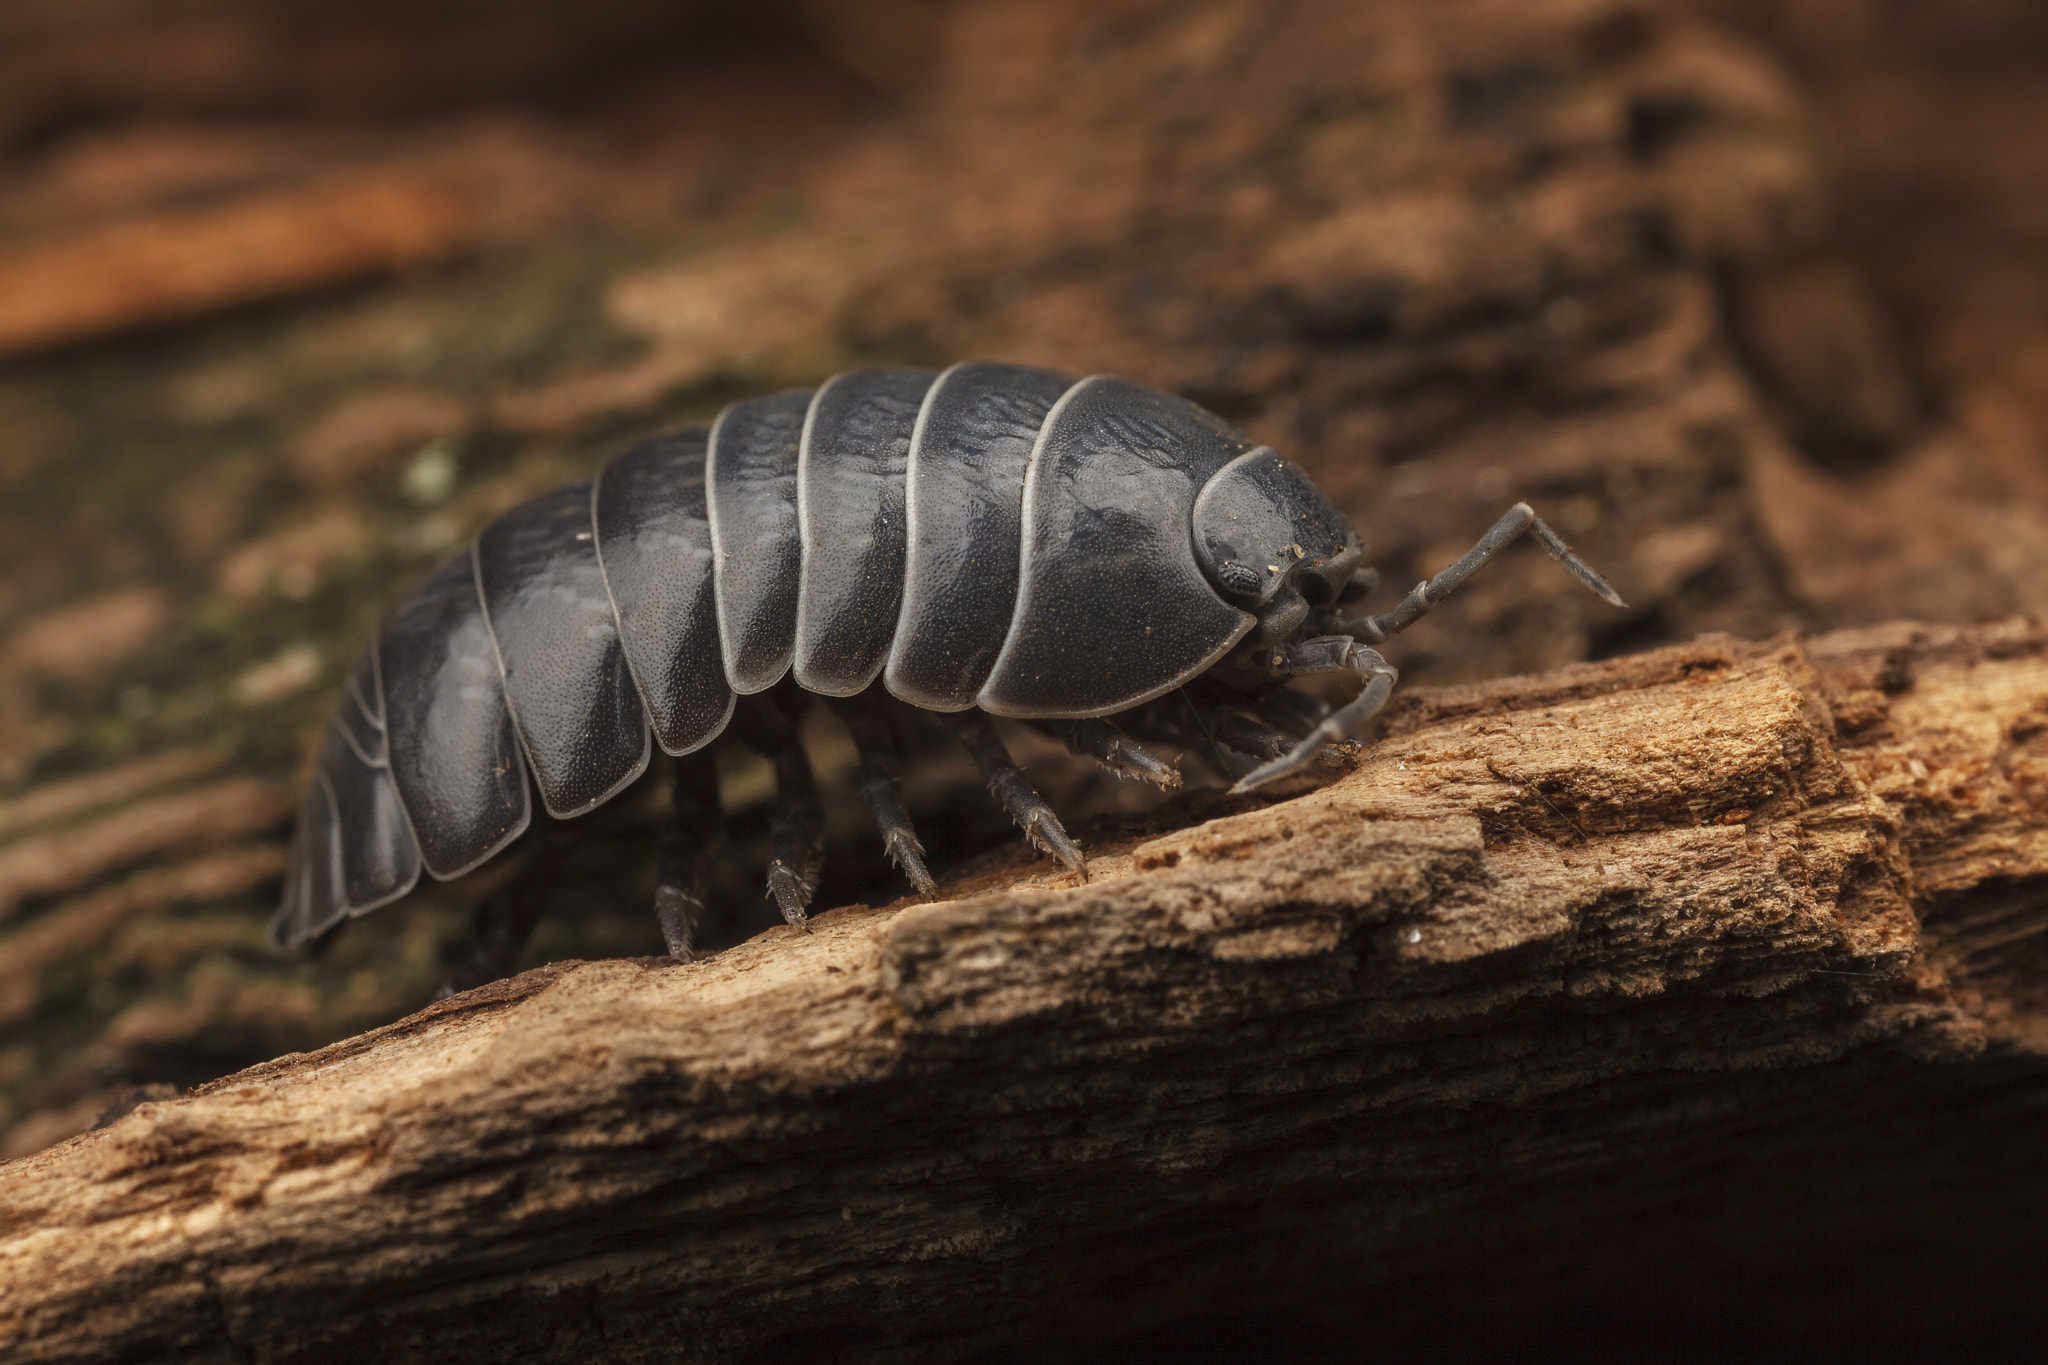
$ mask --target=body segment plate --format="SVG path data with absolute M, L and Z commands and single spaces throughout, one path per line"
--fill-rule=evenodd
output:
M 646 718 L 622 653 L 592 527 L 592 483 L 583 480 L 548 492 L 506 512 L 483 529 L 475 543 L 477 583 L 503 671 L 506 697 L 533 775 L 549 813 L 560 819 L 580 814 L 609 799 L 644 770 L 651 754 Z
M 505 700 L 496 652 L 476 589 L 471 553 L 466 550 L 447 561 L 398 605 L 383 627 L 377 645 L 392 776 L 411 822 L 425 868 L 438 879 L 453 877 L 485 861 L 523 831 L 532 815 L 520 748 Z
M 794 679 L 807 690 L 841 697 L 863 691 L 883 669 L 895 632 L 903 590 L 905 559 L 905 483 L 909 451 L 924 399 L 937 375 L 929 370 L 896 369 L 849 372 L 835 377 L 817 391 L 808 414 L 799 457 L 797 492 L 802 548 L 793 661 Z
M 330 919 L 310 924 L 312 934 L 322 933 L 344 914 L 360 915 L 402 896 L 416 883 L 421 869 L 419 850 L 388 768 L 364 761 L 337 725 L 330 728 L 317 771 L 338 822 L 336 849 L 342 903 L 330 908 Z
M 344 690 L 344 695 L 337 707 L 335 721 L 351 746 L 368 764 L 379 765 L 385 763 L 386 749 L 380 688 L 375 675 L 375 652 L 373 648 L 364 648 Z
M 1210 667 L 1250 628 L 1256 618 L 1225 603 L 1208 583 L 1194 557 L 1190 518 L 1197 493 L 1212 474 L 1253 446 L 1246 437 L 1193 403 L 1109 376 L 1095 376 L 1074 386 L 1056 404 L 1040 433 L 1025 484 L 1022 520 L 1023 541 L 1017 609 L 994 670 L 976 701 L 993 714 L 1023 717 L 1075 717 L 1108 715 L 1168 691 Z
M 658 742 L 669 754 L 682 755 L 711 742 L 729 723 L 736 700 L 723 668 L 714 596 L 713 556 L 706 497 L 705 464 L 707 433 L 700 429 L 652 438 L 633 447 L 613 461 L 598 478 L 592 505 L 597 548 L 614 608 L 624 652 Z
M 304 800 L 292 843 L 283 900 L 271 926 L 272 944 L 284 948 L 296 948 L 346 916 L 346 894 L 341 883 L 339 843 L 340 833 L 328 784 L 317 768 Z
M 974 705 L 1008 633 L 1016 604 L 1025 475 L 1044 417 L 1074 381 L 1069 376 L 1025 366 L 966 362 L 944 371 L 928 394 L 908 455 L 906 478 L 907 536 L 903 598 L 883 682 L 894 696 L 927 710 L 958 711 Z
M 727 407 L 712 428 L 707 462 L 708 506 L 715 567 L 714 598 L 726 678 L 734 691 L 743 695 L 768 689 L 788 671 L 793 654 L 801 546 L 796 501 L 797 461 L 811 390 L 791 390 Z

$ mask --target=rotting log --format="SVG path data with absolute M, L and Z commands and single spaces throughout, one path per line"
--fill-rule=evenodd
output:
M 2007 1208 L 2015 1222 L 1958 1233 L 1994 1250 L 2032 1227 L 2044 1201 L 2033 1141 L 2048 1077 L 2048 628 L 2016 622 L 1967 628 L 1903 625 L 1756 645 L 1720 638 L 1540 676 L 1406 694 L 1350 773 L 1314 791 L 1100 853 L 1087 884 L 1041 882 L 939 903 L 844 909 L 683 968 L 650 960 L 563 963 L 457 997 L 357 1039 L 262 1065 L 0 1169 L 0 1355 L 16 1360 L 939 1359 L 1031 1335 L 1101 1335 L 1216 1309 L 1296 1306 L 1307 1296 L 1427 1285 L 1461 1266 L 1452 1302 L 1487 1301 L 1473 1258 L 1566 1260 L 1580 1293 L 1679 1225 L 1699 1279 L 1668 1297 L 1736 1291 L 1745 1268 L 1792 1294 L 1823 1281 L 1885 1292 L 1871 1268 L 1814 1256 L 1932 1207 Z M 1840 1242 L 1777 1238 L 1784 1224 L 1836 1229 Z M 1992 1261 L 1951 1277 L 1996 1280 Z

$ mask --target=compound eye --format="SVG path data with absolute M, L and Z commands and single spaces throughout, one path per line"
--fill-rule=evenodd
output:
M 1216 565 L 1214 573 L 1217 583 L 1228 591 L 1256 598 L 1264 585 L 1264 575 L 1250 565 L 1238 560 L 1223 560 Z

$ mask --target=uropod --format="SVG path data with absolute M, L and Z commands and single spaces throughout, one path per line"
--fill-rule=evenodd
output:
M 1386 702 L 1398 673 L 1373 647 L 1411 624 L 1525 531 L 1590 590 L 1618 606 L 1620 597 L 1522 502 L 1509 509 L 1463 557 L 1380 614 L 1350 615 L 1378 583 L 1346 518 L 1297 465 L 1189 401 L 1108 375 L 1081 378 L 1016 364 L 962 363 L 944 371 L 875 368 L 729 405 L 710 426 L 654 437 L 624 451 L 596 476 L 541 495 L 499 516 L 391 609 L 351 674 L 307 791 L 272 941 L 288 952 L 408 892 L 421 875 L 454 878 L 493 857 L 533 824 L 536 794 L 552 828 L 613 798 L 645 771 L 656 745 L 673 757 L 673 803 L 662 834 L 654 909 L 671 954 L 689 959 L 719 813 L 716 774 L 705 748 L 725 733 L 767 757 L 776 777 L 766 886 L 786 919 L 800 926 L 816 885 L 825 820 L 796 722 L 811 693 L 837 708 L 858 751 L 857 781 L 895 864 L 927 896 L 935 885 L 898 790 L 893 708 L 940 712 L 1029 841 L 1085 877 L 1082 853 L 1009 755 L 990 717 L 1028 721 L 1118 774 L 1176 788 L 1180 773 L 1139 742 L 1189 736 L 1237 757 L 1241 792 L 1304 770 L 1326 746 L 1354 735 Z M 507 972 L 539 909 L 532 894 L 483 922 L 454 986 Z M 1288 683 L 1328 672 L 1354 674 L 1361 690 L 1334 711 Z

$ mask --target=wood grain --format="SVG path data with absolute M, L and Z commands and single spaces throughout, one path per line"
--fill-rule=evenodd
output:
M 1388 1281 L 1460 1240 L 1521 1237 L 1655 1206 L 1740 1151 L 1767 1164 L 1840 1124 L 1875 1123 L 1897 1095 L 1979 1091 L 1995 1070 L 2000 1105 L 1948 1123 L 1959 1139 L 2016 1118 L 2048 1095 L 2048 1015 L 2024 968 L 2048 955 L 2048 629 L 2015 622 L 1966 630 L 1905 625 L 1755 646 L 1721 638 L 1536 677 L 1410 694 L 1350 773 L 1317 790 L 1102 853 L 1087 884 L 1000 889 L 959 901 L 839 910 L 687 967 L 652 959 L 559 964 L 455 998 L 363 1037 L 252 1069 L 0 1169 L 0 1339 L 47 1359 L 893 1359 L 914 1339 L 946 1356 L 1039 1330 L 1099 1334 L 1198 1310 L 1209 1295 L 1254 1307 L 1283 1283 Z

